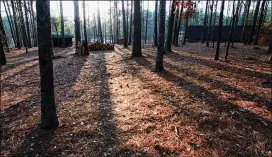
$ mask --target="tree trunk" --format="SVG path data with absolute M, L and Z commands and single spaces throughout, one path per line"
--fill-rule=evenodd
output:
M 168 23 L 168 30 L 167 37 L 166 46 L 165 48 L 167 52 L 171 52 L 173 50 L 171 49 L 172 41 L 173 29 L 174 21 L 175 13 L 174 15 L 175 5 L 176 0 L 173 0 L 171 10 L 171 12 Z
M 85 5 L 86 7 L 85 2 L 85 0 L 83 0 L 82 6 L 83 10 L 83 20 L 84 34 L 84 50 L 83 54 L 85 55 L 89 55 L 88 48 L 88 41 L 87 36 L 86 21 L 86 10 Z M 100 24 L 100 28 L 101 30 L 101 26 Z M 103 38 L 102 39 L 103 41 Z
M 16 16 L 16 12 L 14 4 L 14 1 L 12 0 L 11 3 L 13 12 L 13 16 L 15 28 L 16 36 L 17 41 L 16 42 L 16 47 L 19 49 L 21 49 L 21 45 L 20 40 L 18 28 Z
M 5 35 L 3 25 L 2 16 L 0 13 L 0 65 L 6 65 L 6 58 L 4 50 L 4 45 L 2 43 L 3 38 L 5 40 L 4 38 L 6 38 Z M 1 66 L 0 68 L 1 70 Z
M 218 0 L 216 0 L 216 5 L 214 6 L 216 6 L 214 14 L 213 28 L 213 29 L 211 37 L 211 39 L 213 43 L 212 49 L 213 47 L 214 49 L 214 42 L 215 44 L 214 35 L 215 27 L 217 14 L 217 10 Z
M 250 37 L 248 43 L 251 44 L 253 40 L 254 33 L 257 21 L 259 9 L 261 0 L 258 0 L 256 6 L 253 19 L 253 23 L 252 28 L 250 33 Z
M 147 9 L 146 13 L 147 11 L 146 15 L 146 21 L 145 34 L 145 45 L 147 42 L 146 43 L 147 40 L 147 33 L 148 27 L 149 13 L 149 8 L 148 10 L 149 6 L 149 0 L 148 0 Z
M 185 24 L 185 28 L 183 40 L 182 45 L 185 45 L 187 37 L 187 32 L 188 22 L 189 18 L 186 18 Z
M 74 0 L 74 20 L 75 24 L 74 22 L 75 32 L 75 37 L 76 47 L 78 47 L 78 42 L 81 41 L 80 26 L 79 11 L 78 0 Z M 77 51 L 76 52 L 77 54 Z
M 235 34 L 236 28 L 238 24 L 239 16 L 240 18 L 241 9 L 241 5 L 243 2 L 243 0 L 240 2 L 240 0 L 239 0 L 237 5 L 235 17 L 235 23 L 233 33 L 231 43 L 232 41 L 231 46 L 233 48 L 234 48 L 234 44 Z
M 33 5 L 33 0 L 29 0 L 31 1 L 31 9 L 32 17 L 33 29 L 33 33 L 34 39 L 33 37 L 34 43 L 33 41 L 34 47 L 37 47 L 38 45 L 37 40 L 38 42 L 37 32 L 36 21 L 35 23 L 34 17 L 35 17 L 37 16 L 34 16 Z
M 248 25 L 248 18 L 250 9 L 251 1 L 252 0 L 248 0 L 246 3 L 246 7 L 244 19 L 243 28 L 241 37 L 241 41 L 245 44 L 246 44 L 246 39 L 245 39 L 247 35 L 246 32 L 248 31 L 246 30 Z
M 180 19 L 179 20 L 177 32 L 177 35 L 175 39 L 175 46 L 178 46 L 178 39 L 180 31 L 182 19 Z M 180 14 L 179 17 L 181 18 L 182 16 L 184 4 L 182 3 L 180 10 Z M 183 2 L 184 2 L 184 1 L 183 0 Z
M 111 0 L 110 3 L 110 43 L 113 43 L 113 38 L 112 25 L 112 13 Z
M 50 1 L 48 0 L 46 1 L 36 1 L 37 19 L 38 41 L 39 45 L 38 46 L 39 61 L 40 69 L 40 76 L 41 98 L 41 118 L 40 127 L 43 129 L 49 129 L 58 127 L 59 124 L 56 112 L 56 109 L 54 93 L 53 68 L 52 58 L 51 56 L 52 52 L 51 43 L 51 35 L 50 12 Z
M 14 33 L 13 26 L 11 22 L 11 17 L 8 11 L 7 12 L 7 8 L 4 0 L 3 2 L 5 10 L 8 20 L 9 25 L 10 27 L 12 38 L 15 44 L 16 39 L 15 41 L 15 38 Z M 8 4 L 6 1 L 7 5 L 8 7 Z
M 118 14 L 117 5 L 117 1 L 114 1 L 115 11 L 115 23 L 116 21 L 115 26 L 116 29 L 115 32 L 116 30 L 115 34 L 116 32 L 115 39 L 115 43 L 118 43 L 119 38 L 118 34 L 119 34 L 118 30 L 119 32 L 118 23 Z
M 141 14 L 140 5 L 140 1 L 134 1 L 134 27 L 133 44 L 132 53 L 132 57 L 138 57 L 142 56 L 141 47 Z
M 179 7 L 175 15 L 174 26 L 174 33 L 172 41 L 173 46 L 175 43 L 176 36 L 178 36 L 178 22 L 180 18 L 179 16 L 179 12 L 180 8 Z
M 25 14 L 26 23 L 27 33 L 27 44 L 29 48 L 33 47 L 31 45 L 31 39 L 29 25 L 28 18 L 29 20 L 28 15 L 27 9 L 26 0 L 24 0 L 24 4 Z
M 223 17 L 224 6 L 225 0 L 222 0 L 221 8 L 220 12 L 219 21 L 218 32 L 217 45 L 216 52 L 214 60 L 218 60 L 219 59 L 219 55 L 220 45 L 222 34 Z
M 128 44 L 129 33 L 128 30 L 129 32 L 129 25 L 128 20 L 129 14 L 128 7 L 129 9 L 128 5 L 129 7 L 128 2 L 128 0 L 126 0 L 127 5 L 126 10 L 126 29 L 127 41 Z
M 254 41 L 254 45 L 257 45 L 258 43 L 259 36 L 261 27 L 262 27 L 264 15 L 264 9 L 266 1 L 267 0 L 263 0 L 262 4 L 261 5 L 261 10 L 260 8 L 261 13 L 259 19 L 257 31 L 256 36 Z
M 210 0 L 206 0 L 206 6 L 204 18 L 203 28 L 202 32 L 201 43 L 204 43 L 206 33 L 205 35 L 205 29 L 207 21 L 207 17 L 208 5 L 208 1 Z
M 268 49 L 268 53 L 270 53 L 270 56 L 269 61 L 272 61 L 272 34 L 270 37 L 270 41 Z
M 21 30 L 22 30 L 23 43 L 25 47 L 26 51 L 26 54 L 28 52 L 27 41 L 27 39 L 28 41 L 25 27 L 24 23 L 25 24 L 24 20 L 23 15 L 22 9 L 21 0 L 19 0 L 18 3 L 20 5 L 18 5 L 20 17 Z
M 212 2 L 210 10 L 210 15 L 209 24 L 207 37 L 206 46 L 209 47 L 209 43 L 211 30 L 212 18 L 213 14 L 213 10 L 214 0 L 212 0 Z
M 164 50 L 165 34 L 165 23 L 166 7 L 166 0 L 160 0 L 160 4 L 159 15 L 160 19 L 159 20 L 159 44 L 157 48 L 156 66 L 156 71 L 162 71 L 164 69 L 163 64 L 163 56 Z
M 126 20 L 125 11 L 124 4 L 124 0 L 122 0 L 122 8 L 123 22 L 123 32 L 124 46 L 126 49 L 128 47 L 127 38 L 127 33 Z
M 131 45 L 132 41 L 132 28 L 133 24 L 132 26 L 133 22 L 132 16 L 133 12 L 133 3 L 134 5 L 133 0 L 131 0 L 131 7 L 130 20 L 130 31 L 129 35 L 130 33 L 129 38 L 129 45 Z
M 65 42 L 64 31 L 64 24 L 63 13 L 63 9 L 62 0 L 60 0 L 60 11 L 61 25 L 61 32 L 62 44 L 62 48 L 66 47 L 65 46 Z
M 157 30 L 157 26 L 158 20 L 157 22 L 158 16 L 158 12 L 157 14 L 158 10 L 158 0 L 155 0 L 155 6 L 154 21 L 154 46 L 158 46 L 158 36 L 157 38 L 158 34 Z
M 236 14 L 239 14 L 238 13 L 238 8 L 240 1 L 241 0 L 238 0 L 237 6 L 236 9 L 236 13 L 235 12 L 235 6 L 234 8 L 235 4 L 235 0 L 233 3 L 233 14 L 232 12 L 233 15 L 231 27 L 230 32 L 228 38 L 227 48 L 226 51 L 225 60 L 227 60 L 228 54 L 230 43 L 232 39 L 234 30 L 234 27 L 236 19 Z

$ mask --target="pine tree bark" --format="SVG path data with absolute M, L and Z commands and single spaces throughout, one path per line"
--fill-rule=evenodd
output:
M 13 14 L 14 23 L 16 36 L 17 41 L 16 42 L 16 47 L 19 49 L 21 49 L 21 46 L 19 34 L 17 22 L 16 13 L 14 2 L 13 0 L 11 2 Z
M 128 44 L 131 45 L 132 41 L 132 28 L 133 24 L 132 26 L 133 22 L 132 16 L 133 14 L 133 4 L 134 4 L 133 0 L 131 0 L 131 7 L 130 20 L 130 34 L 129 32 L 130 36 L 129 34 L 129 40 Z
M 260 12 L 261 10 L 261 12 L 258 23 L 258 26 L 255 39 L 254 41 L 254 45 L 257 45 L 258 44 L 258 40 L 259 38 L 260 32 L 263 22 L 264 15 L 264 11 L 266 0 L 263 0 L 261 6 Z
M 28 36 L 27 41 L 28 47 L 31 48 L 32 47 L 31 43 L 31 39 L 29 25 L 28 18 L 29 20 L 28 15 L 27 9 L 26 0 L 24 0 L 24 4 L 25 14 L 26 23 L 27 33 L 27 38 Z
M 205 29 L 207 21 L 207 16 L 208 8 L 208 4 L 209 0 L 206 0 L 206 7 L 205 11 L 204 20 L 202 32 L 201 43 L 204 43 L 205 39 L 205 34 L 206 36 L 205 32 L 206 33 Z
M 235 6 L 234 8 L 235 4 L 235 0 L 233 3 L 233 14 L 232 12 L 233 16 L 231 24 L 231 27 L 228 39 L 227 47 L 226 51 L 225 60 L 227 60 L 229 48 L 230 47 L 230 43 L 232 39 L 234 31 L 234 29 L 236 18 L 236 14 L 239 14 L 238 13 L 238 9 L 240 1 L 241 0 L 238 0 L 237 6 L 236 9 L 236 13 L 235 12 Z
M 168 23 L 168 29 L 167 38 L 165 50 L 168 52 L 172 52 L 171 45 L 172 45 L 172 41 L 173 29 L 175 14 L 174 15 L 175 5 L 176 0 L 173 0 L 171 8 L 171 11 Z
M 212 0 L 212 3 L 210 9 L 210 15 L 209 24 L 207 38 L 206 42 L 206 46 L 209 47 L 209 43 L 211 30 L 212 20 L 213 14 L 213 10 L 214 0 Z
M 253 40 L 254 33 L 257 22 L 258 14 L 261 0 L 258 0 L 256 6 L 254 13 L 253 21 L 251 30 L 249 39 L 248 43 L 251 44 Z
M 26 54 L 28 52 L 27 39 L 28 41 L 25 27 L 24 23 L 25 24 L 24 20 L 23 15 L 22 9 L 21 0 L 18 1 L 19 14 L 20 18 L 21 30 L 23 39 L 23 43 L 25 47 L 26 51 Z
M 60 0 L 60 12 L 61 26 L 61 32 L 62 44 L 62 48 L 66 47 L 65 46 L 65 42 L 64 31 L 64 26 L 63 11 L 63 7 L 62 0 Z
M 78 0 L 74 0 L 74 20 L 75 24 L 74 22 L 75 32 L 75 37 L 76 47 L 78 47 L 78 42 L 81 41 L 80 27 L 80 23 L 79 12 Z
M 157 48 L 156 66 L 156 71 L 162 71 L 164 69 L 163 64 L 163 56 L 164 50 L 165 34 L 165 23 L 166 7 L 166 0 L 160 0 L 159 19 L 160 17 L 159 22 L 159 44 Z
M 149 0 L 148 1 L 147 8 L 146 13 L 147 11 L 146 15 L 146 19 L 145 20 L 146 24 L 145 31 L 145 45 L 147 42 L 146 43 L 147 39 L 147 33 L 148 27 L 149 13 L 148 9 L 149 7 Z
M 155 6 L 154 21 L 154 46 L 158 46 L 158 39 L 157 35 L 158 36 L 157 28 L 158 20 L 157 22 L 158 16 L 158 12 L 157 14 L 158 10 L 158 0 L 155 0 Z
M 110 1 L 110 43 L 113 43 L 113 36 L 112 23 L 112 11 L 111 2 L 113 1 Z
M 186 43 L 187 38 L 187 34 L 188 20 L 190 19 L 186 18 L 185 23 L 185 28 L 183 40 L 182 45 L 185 45 Z
M 134 27 L 133 44 L 132 53 L 132 57 L 138 57 L 142 56 L 141 47 L 141 14 L 140 1 L 134 1 Z
M 50 2 L 49 0 L 46 0 L 42 1 L 36 1 L 37 19 L 38 42 L 39 43 L 38 48 L 39 59 L 40 71 L 40 76 L 41 98 L 41 118 L 40 127 L 43 129 L 49 129 L 58 127 L 59 124 L 57 116 L 56 109 L 54 91 L 53 70 L 53 66 L 51 54 L 52 54 L 51 41 L 51 35 L 50 12 Z
M 122 9 L 123 23 L 123 32 L 124 46 L 126 49 L 128 47 L 127 38 L 127 33 L 126 20 L 125 11 L 124 4 L 124 0 L 122 0 Z
M 212 32 L 211 39 L 213 43 L 212 49 L 213 47 L 214 49 L 214 42 L 215 44 L 214 35 L 216 21 L 217 13 L 218 0 L 216 0 L 216 6 L 215 4 L 216 7 L 214 13 L 214 17 L 213 26 L 212 30 L 214 30 Z
M 219 19 L 218 33 L 217 42 L 217 46 L 214 60 L 218 60 L 219 58 L 220 45 L 222 34 L 223 17 L 224 6 L 225 0 L 222 0 L 222 1 Z
M 178 27 L 177 31 L 177 35 L 175 39 L 175 46 L 178 46 L 178 39 L 180 31 L 182 19 L 179 19 Z M 182 3 L 180 10 L 180 14 L 179 17 L 181 18 L 182 17 L 183 9 L 184 4 Z M 183 2 L 184 2 L 184 1 L 183 0 Z
M 12 24 L 11 17 L 8 11 L 4 0 L 3 2 L 5 10 L 8 20 L 9 25 L 10 27 L 12 38 L 15 44 L 16 40 L 14 34 L 13 25 Z M 7 4 L 8 7 L 8 2 L 6 2 Z
M 37 31 L 36 22 L 33 17 L 37 17 L 34 15 L 33 6 L 33 0 L 29 0 L 31 1 L 31 9 L 32 17 L 33 29 L 33 33 L 34 39 L 33 37 L 34 43 L 34 47 L 37 47 L 38 45 L 37 40 L 38 42 Z
M 103 43 L 104 43 L 102 31 L 101 20 L 99 8 L 99 1 L 98 4 L 98 11 L 97 9 L 98 13 L 97 15 L 98 27 L 98 31 L 100 39 L 100 42 Z
M 246 31 L 248 24 L 248 20 L 250 8 L 251 2 L 251 0 L 247 0 L 249 1 L 246 1 L 246 8 L 244 18 L 243 28 L 241 37 L 241 41 L 245 44 L 246 44 L 246 40 L 245 37 L 246 39 L 246 35 L 247 29 Z
M 87 36 L 86 21 L 86 10 L 85 5 L 86 7 L 85 2 L 85 0 L 83 0 L 82 6 L 83 10 L 83 20 L 84 34 L 84 50 L 83 54 L 85 55 L 89 55 L 88 48 L 88 41 Z M 100 27 L 101 29 L 101 24 Z M 102 39 L 103 41 L 103 38 Z
M 178 23 L 180 18 L 179 15 L 180 8 L 179 7 L 175 15 L 174 26 L 174 33 L 172 41 L 172 44 L 175 45 L 175 40 L 177 35 L 178 37 Z

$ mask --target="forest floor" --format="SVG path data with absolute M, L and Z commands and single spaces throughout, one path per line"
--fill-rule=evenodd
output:
M 74 56 L 74 48 L 55 48 L 54 71 L 55 96 L 60 127 L 53 130 L 40 130 L 38 126 L 40 114 L 40 103 L 39 70 L 37 48 L 32 48 L 26 54 L 22 51 L 13 51 L 7 54 L 7 65 L 1 68 L 1 126 L 1 156 L 247 156 L 272 156 L 272 82 L 271 65 L 268 61 L 268 55 L 263 48 L 253 50 L 253 46 L 244 46 L 236 43 L 237 48 L 231 49 L 228 61 L 220 60 L 215 62 L 213 58 L 215 49 L 196 43 L 189 43 L 183 47 L 173 47 L 173 52 L 164 56 L 165 72 L 154 72 L 156 51 L 154 47 L 145 45 L 143 49 L 143 57 L 135 58 L 130 58 L 131 48 L 125 49 L 119 45 L 115 45 L 115 51 L 99 51 L 91 52 L 89 56 Z M 225 52 L 223 47 L 221 52 Z

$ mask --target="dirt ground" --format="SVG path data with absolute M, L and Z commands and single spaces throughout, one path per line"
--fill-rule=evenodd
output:
M 130 58 L 131 48 L 125 49 L 120 45 L 115 45 L 115 51 L 99 51 L 91 52 L 89 56 L 75 56 L 73 48 L 55 48 L 54 52 L 57 58 L 53 60 L 54 68 L 54 74 L 55 96 L 60 127 L 54 130 L 47 131 L 38 129 L 40 113 L 39 67 L 38 63 L 37 48 L 33 48 L 26 54 L 22 51 L 13 51 L 7 54 L 7 65 L 1 68 L 1 156 L 115 156 L 231 156 L 272 156 L 272 68 L 272 64 L 267 61 L 269 56 L 262 47 L 258 49 L 253 49 L 254 46 L 244 46 L 236 43 L 236 48 L 231 49 L 228 61 L 221 60 L 217 61 L 213 60 L 215 49 L 206 47 L 198 43 L 189 43 L 183 47 L 173 47 L 173 52 L 164 55 L 165 72 L 154 72 L 156 53 L 156 49 L 150 45 L 143 45 L 143 57 L 135 58 Z M 224 55 L 224 45 L 221 51 L 221 59 Z

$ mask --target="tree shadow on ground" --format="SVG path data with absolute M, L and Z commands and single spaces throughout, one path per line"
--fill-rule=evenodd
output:
M 166 61 L 164 61 L 164 65 L 172 69 L 175 69 L 180 72 L 185 74 L 188 76 L 196 78 L 196 79 L 204 81 L 213 85 L 214 87 L 219 88 L 224 91 L 234 94 L 237 98 L 242 98 L 242 100 L 248 100 L 254 102 L 261 102 L 262 105 L 259 107 L 265 106 L 270 111 L 272 111 L 272 101 L 263 98 L 258 96 L 257 94 L 253 94 L 253 95 L 249 93 L 238 89 L 221 81 L 214 78 L 211 78 L 207 76 L 199 74 L 189 69 L 185 69 L 181 67 L 176 66 Z M 165 57 L 170 59 L 171 61 L 175 62 L 176 55 L 181 58 L 186 59 L 186 61 L 191 62 L 196 62 L 200 64 L 204 63 L 205 61 L 204 65 L 209 64 L 210 68 L 215 68 L 219 70 L 223 69 L 220 69 L 220 64 L 222 63 L 212 62 L 207 61 L 209 60 L 202 59 L 198 59 L 194 57 L 182 56 L 178 54 L 174 53 L 173 53 Z M 237 70 L 234 66 L 231 71 L 230 69 L 228 72 L 233 72 L 239 74 L 243 74 L 252 73 L 249 75 L 253 75 L 256 73 L 246 70 L 244 70 L 248 72 L 244 72 L 238 73 L 241 68 L 237 68 Z M 257 75 L 261 78 L 267 79 L 272 76 L 272 75 L 267 74 L 263 73 L 260 73 L 255 75 L 257 76 Z M 155 61 L 155 56 L 148 54 L 146 54 L 147 57 Z M 225 68 L 223 70 L 228 69 L 228 66 L 224 65 Z
M 17 139 L 16 143 L 17 142 L 22 141 L 19 146 L 18 145 L 14 151 L 13 156 L 45 156 L 46 154 L 50 154 L 49 148 L 54 149 L 54 145 L 50 142 L 55 138 L 54 135 L 57 129 L 48 131 L 39 129 L 37 125 L 39 118 L 40 95 L 36 95 L 32 96 L 27 98 L 27 99 L 13 105 L 11 104 L 9 108 L 3 110 L 3 119 L 5 119 L 5 123 L 3 125 L 4 130 L 3 135 L 6 137 L 3 142 L 7 145 L 2 147 L 7 147 L 5 150 L 10 146 L 11 138 Z M 65 100 L 65 97 L 76 82 L 77 78 L 79 75 L 83 65 L 86 60 L 86 57 L 76 56 L 70 56 L 68 57 L 57 60 L 53 62 L 54 70 L 54 78 L 56 105 L 58 106 L 61 102 Z M 29 77 L 36 77 L 31 80 L 33 80 L 40 76 L 37 75 Z M 39 87 L 39 82 L 32 85 Z M 25 84 L 24 88 L 28 89 L 28 84 Z M 67 65 L 69 62 L 71 66 L 72 64 L 72 69 Z M 23 134 L 27 135 L 22 139 Z M 39 88 L 37 88 L 37 93 L 39 93 Z M 19 127 L 23 125 L 28 127 Z M 20 72 L 22 74 L 25 70 Z M 61 91 L 60 94 L 56 92 Z M 34 64 L 33 67 L 35 66 L 38 64 Z M 60 52 L 61 55 L 64 52 Z M 14 77 L 18 77 L 16 74 Z M 10 126 L 15 124 L 15 126 Z M 27 67 L 26 70 L 29 70 Z
M 194 83 L 193 79 L 201 79 L 205 81 L 210 81 L 210 79 L 182 68 L 181 72 L 192 77 L 193 81 L 189 81 L 166 70 L 162 72 L 155 73 L 172 84 L 176 87 L 184 90 L 188 92 L 190 96 L 190 101 L 197 102 L 204 102 L 203 106 L 206 106 L 211 109 L 211 115 L 208 115 L 193 108 L 187 106 L 191 104 L 189 101 L 187 105 L 180 105 L 178 99 L 173 103 L 168 104 L 176 107 L 175 111 L 173 115 L 189 118 L 197 123 L 197 129 L 203 133 L 202 139 L 205 139 L 202 146 L 218 150 L 225 150 L 226 155 L 233 156 L 231 155 L 246 156 L 265 155 L 264 150 L 268 151 L 272 149 L 272 135 L 270 134 L 272 131 L 272 124 L 271 120 L 266 119 L 238 106 L 220 98 L 215 94 L 200 85 Z M 148 59 L 144 57 L 139 58 L 135 58 L 131 61 L 134 61 L 148 71 L 155 74 L 151 69 L 154 69 L 154 65 L 147 59 L 155 60 L 148 55 Z M 250 149 L 254 144 L 264 142 L 260 140 L 265 140 L 263 150 L 260 149 L 256 152 Z M 139 72 L 135 74 L 142 82 L 152 84 Z M 137 70 L 137 65 L 126 62 L 129 68 Z M 172 70 L 180 67 L 169 66 L 169 64 L 165 64 L 166 67 Z M 152 87 L 162 91 L 160 86 L 153 84 Z M 172 93 L 168 90 L 163 94 L 170 95 L 174 95 L 177 93 Z M 219 82 L 221 87 L 227 86 L 223 82 Z M 222 131 L 230 129 L 232 130 L 224 133 Z M 164 96 L 165 102 L 170 102 Z

